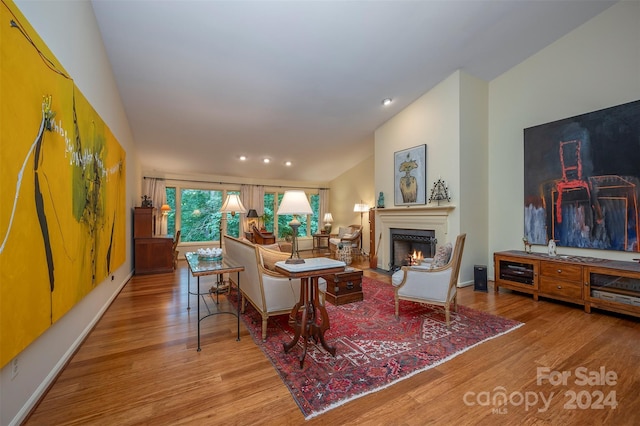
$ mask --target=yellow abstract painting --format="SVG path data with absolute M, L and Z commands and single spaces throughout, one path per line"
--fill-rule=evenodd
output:
M 53 324 L 124 262 L 126 255 L 125 152 L 105 124 L 75 85 L 71 78 L 13 3 L 3 0 L 0 15 L 0 138 L 0 366 L 5 365 Z

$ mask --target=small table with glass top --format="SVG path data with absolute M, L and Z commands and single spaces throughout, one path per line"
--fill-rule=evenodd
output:
M 206 315 L 200 317 L 200 301 L 203 296 L 211 294 L 208 292 L 202 293 L 200 290 L 200 277 L 208 275 L 221 275 L 227 273 L 237 273 L 237 284 L 238 294 L 240 294 L 240 272 L 244 270 L 244 266 L 232 264 L 225 260 L 208 260 L 199 258 L 198 253 L 187 253 L 186 257 L 190 272 L 188 276 L 188 294 L 198 294 L 197 313 L 198 322 L 197 329 L 197 351 L 201 351 L 200 342 L 200 322 L 204 319 L 210 316 L 220 314 L 231 314 L 237 316 L 237 341 L 240 341 L 240 312 L 241 304 L 238 300 L 237 307 L 237 312 L 216 310 L 215 312 L 210 312 Z M 197 289 L 195 293 L 190 293 L 190 279 L 191 275 L 197 278 Z

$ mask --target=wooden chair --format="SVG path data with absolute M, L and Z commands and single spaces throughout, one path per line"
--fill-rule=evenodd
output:
M 174 238 L 172 247 L 173 265 L 174 271 L 177 267 L 177 264 L 179 252 L 177 249 L 178 244 L 180 239 L 181 231 L 182 230 L 178 230 L 176 233 Z
M 275 244 L 276 240 L 274 234 L 265 230 L 260 230 L 254 225 L 252 225 L 253 238 L 255 243 L 260 245 L 271 244 Z
M 332 257 L 336 258 L 339 244 L 347 245 L 351 246 L 351 252 L 353 256 L 359 254 L 361 247 L 360 248 L 362 225 L 354 224 L 346 228 L 339 228 L 340 230 L 339 234 L 332 234 L 332 236 L 329 240 L 329 246 Z
M 404 266 L 392 276 L 392 283 L 395 288 L 395 311 L 396 319 L 399 315 L 399 301 L 403 300 L 444 306 L 447 327 L 450 325 L 450 308 L 457 309 L 457 284 L 466 235 L 462 234 L 457 237 L 450 259 L 447 264 L 441 267 L 417 266 Z

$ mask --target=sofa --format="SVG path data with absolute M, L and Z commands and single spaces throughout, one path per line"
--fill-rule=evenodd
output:
M 281 315 L 290 313 L 294 305 L 300 300 L 300 279 L 291 279 L 275 271 L 275 262 L 288 259 L 291 253 L 278 251 L 278 244 L 267 246 L 255 244 L 248 241 L 224 235 L 224 255 L 227 260 L 235 264 L 244 266 L 244 271 L 240 272 L 240 287 L 242 295 L 242 313 L 248 301 L 262 316 L 262 340 L 265 341 L 267 337 L 267 330 L 268 318 L 272 316 Z M 321 297 L 321 303 L 324 303 L 324 295 L 326 291 L 326 281 L 320 277 L 318 285 Z M 231 280 L 236 279 L 234 274 Z

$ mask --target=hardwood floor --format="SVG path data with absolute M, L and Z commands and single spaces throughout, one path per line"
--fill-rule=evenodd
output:
M 414 425 L 521 424 L 589 424 L 640 425 L 640 320 L 598 311 L 587 315 L 580 307 L 542 300 L 536 303 L 530 296 L 501 290 L 499 294 L 475 292 L 470 286 L 459 290 L 459 304 L 525 322 L 519 329 L 475 347 L 451 360 L 390 387 L 348 403 L 306 422 L 289 392 L 270 363 L 241 324 L 241 342 L 236 341 L 236 318 L 230 315 L 213 316 L 202 322 L 202 352 L 196 352 L 196 298 L 191 296 L 191 311 L 187 310 L 187 268 L 183 260 L 175 273 L 134 277 L 125 287 L 26 422 L 27 425 L 237 424 L 241 425 L 354 424 Z M 599 379 L 601 368 L 607 371 L 609 384 L 581 385 L 582 367 L 593 381 Z M 537 367 L 548 367 L 551 379 L 538 384 Z M 390 283 L 390 277 L 365 268 L 365 275 Z M 566 384 L 554 382 L 558 377 L 554 372 L 569 372 Z M 493 404 L 502 393 L 507 395 L 506 405 Z M 616 409 L 610 408 L 611 396 L 615 396 Z M 604 409 L 595 408 L 600 401 Z

